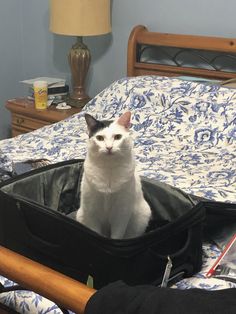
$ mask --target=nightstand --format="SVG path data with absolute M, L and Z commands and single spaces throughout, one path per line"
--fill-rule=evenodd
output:
M 34 106 L 34 101 L 24 98 L 17 98 L 15 99 L 11 99 L 6 102 L 6 108 L 11 112 L 12 122 L 12 137 L 21 134 L 29 132 L 39 128 L 62 120 L 72 115 L 81 111 L 81 108 L 77 108 L 73 107 L 70 109 L 57 109 L 53 104 L 48 108 L 44 110 L 36 110 Z

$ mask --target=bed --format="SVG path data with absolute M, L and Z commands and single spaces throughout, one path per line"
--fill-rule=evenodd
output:
M 196 196 L 212 200 L 236 203 L 236 114 L 235 110 L 236 94 L 235 89 L 224 85 L 225 80 L 236 79 L 236 39 L 169 34 L 150 32 L 142 25 L 134 27 L 129 37 L 128 48 L 127 76 L 113 83 L 91 100 L 84 108 L 82 112 L 57 123 L 11 139 L 1 140 L 0 145 L 0 158 L 1 180 L 5 180 L 21 171 L 29 170 L 31 165 L 57 162 L 77 158 L 84 158 L 86 154 L 86 128 L 83 116 L 85 111 L 99 118 L 111 119 L 127 109 L 133 111 L 132 132 L 134 136 L 138 168 L 141 175 L 170 184 Z M 20 289 L 15 291 L 0 293 L 0 302 L 20 313 L 63 313 L 65 308 L 77 313 L 83 313 L 87 301 L 95 291 L 80 283 L 1 246 L 0 251 L 0 281 L 4 287 L 12 287 L 14 281 L 21 285 Z M 175 284 L 174 288 L 184 289 L 194 287 L 212 290 L 236 287 L 235 283 L 212 278 L 206 278 L 206 273 L 222 251 L 212 242 L 203 244 L 203 266 L 201 272 L 190 278 L 186 278 Z M 29 289 L 23 291 L 21 287 Z

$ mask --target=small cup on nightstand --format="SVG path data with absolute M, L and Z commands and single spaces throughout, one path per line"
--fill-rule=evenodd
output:
M 47 109 L 48 91 L 48 85 L 46 81 L 35 81 L 33 85 L 34 91 L 35 108 L 40 110 Z

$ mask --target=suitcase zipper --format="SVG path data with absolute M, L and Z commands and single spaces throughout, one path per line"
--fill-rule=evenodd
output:
M 173 266 L 172 261 L 169 255 L 167 258 L 167 263 L 165 269 L 164 274 L 162 279 L 161 288 L 163 288 L 167 287 L 169 280 L 170 275 L 172 267 Z

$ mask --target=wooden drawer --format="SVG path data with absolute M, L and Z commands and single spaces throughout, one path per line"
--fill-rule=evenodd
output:
M 19 114 L 13 114 L 12 117 L 12 124 L 13 128 L 15 127 L 23 129 L 34 130 L 50 124 L 50 122 L 33 119 Z
M 14 98 L 6 102 L 6 108 L 11 112 L 12 122 L 12 136 L 17 136 L 17 135 L 29 132 L 50 124 L 58 122 L 65 119 L 74 114 L 80 112 L 81 108 L 76 108 L 72 107 L 71 109 L 65 110 L 58 110 L 55 106 L 51 106 L 45 110 L 36 110 L 33 101 L 28 99 L 22 98 Z
M 22 128 L 23 127 L 12 126 L 12 130 L 11 133 L 12 137 L 22 134 L 27 133 L 32 131 L 32 129 Z

